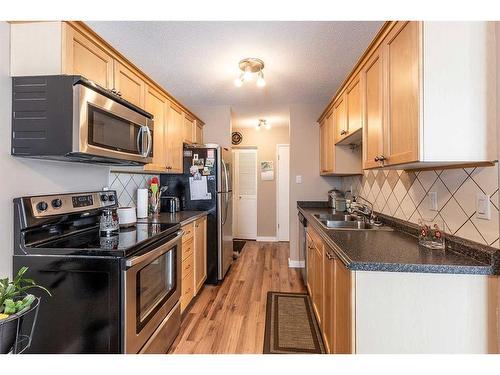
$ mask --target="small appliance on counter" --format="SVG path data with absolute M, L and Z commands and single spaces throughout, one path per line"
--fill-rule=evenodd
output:
M 179 224 L 140 222 L 134 227 L 115 229 L 117 222 L 112 213 L 118 207 L 116 191 L 105 191 L 22 197 L 14 199 L 14 242 L 13 275 L 23 266 L 29 267 L 26 276 L 49 288 L 53 297 L 43 299 L 40 305 L 35 336 L 27 353 L 166 353 L 180 330 L 181 241 L 182 235 Z M 105 235 L 101 235 L 102 224 L 106 227 Z M 33 295 L 39 295 L 39 291 L 33 290 Z M 103 214 L 106 220 L 100 219 Z
M 337 189 L 332 189 L 328 191 L 328 206 L 333 209 L 337 211 L 340 211 L 345 212 L 347 208 L 346 205 L 345 193 Z
M 161 204 L 163 208 L 163 211 L 172 213 L 179 212 L 181 209 L 180 204 L 180 200 L 178 197 L 172 196 L 162 196 L 161 199 L 162 203 Z
M 136 208 L 134 207 L 120 207 L 117 209 L 119 224 L 119 226 L 124 228 L 133 226 L 135 225 L 137 221 Z

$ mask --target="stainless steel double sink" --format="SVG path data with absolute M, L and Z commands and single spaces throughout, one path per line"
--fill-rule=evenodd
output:
M 394 230 L 390 227 L 381 225 L 374 225 L 361 220 L 357 216 L 348 214 L 339 213 L 337 214 L 313 214 L 313 217 L 324 227 L 328 229 L 343 230 L 379 230 L 390 231 Z

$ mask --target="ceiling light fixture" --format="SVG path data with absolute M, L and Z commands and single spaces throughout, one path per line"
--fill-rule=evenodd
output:
M 262 128 L 266 128 L 264 129 L 269 130 L 271 128 L 270 124 L 267 123 L 267 120 L 263 119 L 259 119 L 258 122 L 257 127 L 256 125 L 256 130 L 260 130 Z
M 257 58 L 247 58 L 239 61 L 239 66 L 241 73 L 239 77 L 235 79 L 234 83 L 236 87 L 241 87 L 245 81 L 251 81 L 256 73 L 258 78 L 256 83 L 258 87 L 264 87 L 266 84 L 263 71 L 264 67 L 264 62 Z

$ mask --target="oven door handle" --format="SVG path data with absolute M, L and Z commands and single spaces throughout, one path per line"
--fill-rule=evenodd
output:
M 181 230 L 177 232 L 175 237 L 171 240 L 157 248 L 157 249 L 142 255 L 136 256 L 126 260 L 126 268 L 130 268 L 136 265 L 149 260 L 153 260 L 162 254 L 167 252 L 169 247 L 171 247 L 174 243 L 178 242 L 183 235 L 185 231 Z M 167 248 L 167 250 L 164 249 Z

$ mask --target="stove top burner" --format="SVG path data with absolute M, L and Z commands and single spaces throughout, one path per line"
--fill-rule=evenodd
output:
M 136 251 L 139 246 L 164 234 L 167 235 L 175 230 L 178 224 L 155 223 L 137 223 L 135 227 L 121 228 L 118 234 L 110 236 L 101 236 L 100 231 L 98 227 L 42 243 L 36 246 L 37 249 L 46 249 L 55 250 L 59 253 L 63 252 L 78 255 L 100 255 L 127 256 Z

